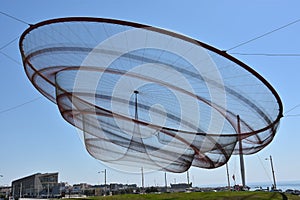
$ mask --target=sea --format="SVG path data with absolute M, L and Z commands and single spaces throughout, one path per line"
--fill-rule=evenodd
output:
M 276 182 L 277 189 L 281 189 L 283 192 L 287 190 L 287 189 L 296 190 L 300 190 L 300 181 L 280 181 Z M 249 186 L 251 191 L 253 191 L 260 188 L 265 189 L 269 188 L 271 191 L 272 183 L 273 182 L 256 182 L 252 183 L 247 183 L 247 186 Z M 210 187 L 226 187 L 226 185 L 220 186 L 222 185 L 200 185 L 202 186 L 197 186 L 201 188 Z
M 296 190 L 300 190 L 300 181 L 278 181 L 280 182 L 276 182 L 276 185 L 277 189 L 281 189 L 283 192 L 287 190 L 288 189 Z M 249 183 L 248 186 L 252 189 L 250 190 L 254 190 L 260 187 L 263 187 L 261 188 L 266 189 L 268 186 L 271 190 L 272 184 L 273 183 L 267 182 L 261 182 L 259 183 Z

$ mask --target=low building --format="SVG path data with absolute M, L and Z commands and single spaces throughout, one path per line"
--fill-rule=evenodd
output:
M 12 183 L 12 195 L 15 199 L 17 198 L 24 197 L 39 198 L 52 197 L 56 197 L 60 196 L 60 186 L 58 183 L 58 173 L 48 173 L 40 174 L 42 173 L 38 173 L 16 180 L 15 179 Z
M 0 186 L 0 199 L 6 197 L 4 198 L 8 198 L 11 192 L 11 187 L 9 186 Z
M 188 183 L 180 183 L 176 184 L 170 184 L 171 186 L 171 192 L 184 192 L 191 188 L 192 188 L 192 183 L 186 184 Z

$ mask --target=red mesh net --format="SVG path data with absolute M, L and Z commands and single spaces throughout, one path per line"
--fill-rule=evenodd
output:
M 141 167 L 176 172 L 182 172 L 193 166 L 204 168 L 214 168 L 225 164 L 233 153 L 254 154 L 270 143 L 275 135 L 282 113 L 282 105 L 279 96 L 269 83 L 248 66 L 227 54 L 208 45 L 182 35 L 153 27 L 123 21 L 95 18 L 65 18 L 46 21 L 32 26 L 24 32 L 20 40 L 20 48 L 26 73 L 33 85 L 45 96 L 57 105 L 64 119 L 83 131 L 86 148 L 91 155 L 97 159 L 113 164 L 126 166 Z M 242 142 L 242 149 L 239 149 L 239 142 Z M 240 117 L 239 124 L 236 116 Z

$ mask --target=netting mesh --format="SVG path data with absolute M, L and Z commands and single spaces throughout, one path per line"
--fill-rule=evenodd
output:
M 83 131 L 86 148 L 93 157 L 108 163 L 127 166 L 134 166 L 176 172 L 186 171 L 190 166 L 205 168 L 216 168 L 226 163 L 232 154 L 249 154 L 256 153 L 270 143 L 275 135 L 282 112 L 281 101 L 274 89 L 258 74 L 246 65 L 225 53 L 203 43 L 169 31 L 133 23 L 115 20 L 90 18 L 67 18 L 46 21 L 32 26 L 24 32 L 20 40 L 20 48 L 26 73 L 33 85 L 50 100 L 57 104 L 64 119 Z M 240 133 L 238 129 L 237 116 L 239 116 Z M 242 142 L 242 149 L 239 148 L 238 142 Z

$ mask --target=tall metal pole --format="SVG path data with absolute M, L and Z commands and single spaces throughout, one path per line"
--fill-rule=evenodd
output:
M 189 176 L 189 171 L 187 171 L 187 181 L 188 187 L 190 183 Z
M 4 176 L 0 174 L 1 179 L 2 177 Z
M 167 176 L 165 171 L 165 190 L 167 193 Z
M 135 97 L 135 120 L 139 119 L 138 118 L 138 101 L 137 103 L 138 99 L 137 94 L 140 93 L 136 90 L 134 91 Z
M 142 193 L 144 193 L 144 178 L 143 167 L 141 167 L 142 179 Z
M 273 180 L 274 184 L 273 182 L 274 186 L 273 189 L 276 189 L 276 183 L 274 169 L 273 164 L 272 157 L 270 154 L 270 160 L 272 172 L 273 178 Z
M 139 91 L 135 90 L 134 92 L 135 96 L 135 120 L 138 120 L 138 97 Z M 141 167 L 142 182 L 142 193 L 144 193 L 144 178 L 143 167 Z
M 229 172 L 228 167 L 228 163 L 226 163 L 226 169 L 227 175 L 228 189 L 229 191 L 231 189 L 230 185 Z
M 106 190 L 107 192 L 106 183 L 106 177 L 107 179 L 106 172 L 106 168 L 104 171 L 100 171 L 97 173 L 104 173 L 104 185 L 105 183 L 104 188 L 104 196 L 106 196 Z
M 242 186 L 244 187 L 246 186 L 245 181 L 245 171 L 244 162 L 243 153 L 242 140 L 240 126 L 240 118 L 238 114 L 237 116 L 237 127 L 238 135 L 239 145 L 239 149 L 240 165 L 241 170 Z
M 106 173 L 106 169 L 104 170 L 105 180 L 105 196 L 107 191 L 106 182 L 106 177 L 107 179 Z

